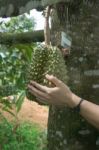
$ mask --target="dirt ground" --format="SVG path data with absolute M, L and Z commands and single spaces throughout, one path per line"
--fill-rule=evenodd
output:
M 30 122 L 31 122 L 38 125 L 43 129 L 45 129 L 47 127 L 48 113 L 48 108 L 44 106 L 41 106 L 34 102 L 30 101 L 26 99 L 25 99 L 23 104 L 22 107 L 21 111 L 19 113 L 18 117 L 21 123 L 23 121 Z M 12 116 L 7 113 L 4 113 L 4 114 L 6 117 L 7 118 L 10 120 L 14 119 L 12 117 Z

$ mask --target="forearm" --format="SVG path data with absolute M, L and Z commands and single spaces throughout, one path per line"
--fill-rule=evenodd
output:
M 81 103 L 80 108 L 80 115 L 82 116 L 90 123 L 94 126 L 99 129 L 99 106 L 93 103 L 86 100 L 85 100 Z M 72 99 L 72 103 L 71 107 L 73 107 L 78 106 L 76 105 L 80 102 L 81 98 L 74 94 L 73 93 Z
M 99 129 L 99 106 L 95 104 L 88 101 L 84 100 L 81 105 L 80 108 L 80 114 L 90 123 L 94 126 Z
M 56 86 L 51 88 L 38 84 L 40 83 L 36 83 L 35 81 L 31 81 L 29 85 L 28 86 L 30 92 L 38 98 L 40 99 L 40 103 L 42 100 L 42 103 L 46 103 L 46 102 L 52 105 L 58 106 L 59 107 L 63 106 L 63 108 L 66 104 L 66 108 L 68 105 L 68 107 L 73 108 L 79 105 L 80 104 L 80 109 L 80 113 L 86 120 L 97 128 L 99 129 L 99 106 L 86 100 L 82 101 L 81 105 L 80 102 L 81 102 L 81 98 L 73 93 L 72 92 L 67 85 L 66 85 L 61 81 L 52 75 L 46 75 L 46 79 L 48 80 Z

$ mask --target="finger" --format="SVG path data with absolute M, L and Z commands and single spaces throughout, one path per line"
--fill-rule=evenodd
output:
M 62 83 L 63 82 L 54 76 L 52 75 L 48 75 L 48 74 L 45 76 L 46 78 L 47 79 L 51 82 L 55 84 L 56 86 L 60 86 Z
M 41 98 L 37 97 L 36 98 L 37 102 L 42 105 L 45 104 L 43 105 L 48 105 L 48 102 L 45 100 Z
M 40 105 L 44 105 L 42 104 L 46 105 L 50 104 L 49 101 L 44 99 L 45 98 L 39 97 L 37 96 L 39 95 L 32 93 L 34 92 L 30 89 L 29 88 L 29 92 L 34 95 L 36 96 L 36 102 L 40 104 Z
M 47 97 L 46 93 L 44 93 L 37 89 L 31 85 L 28 85 L 29 90 L 31 93 L 32 94 L 36 96 L 37 97 L 42 97 L 44 99 L 48 99 L 48 95 Z
M 41 91 L 48 93 L 47 92 L 48 88 L 45 86 L 41 85 L 38 83 L 34 81 L 32 81 L 29 83 Z

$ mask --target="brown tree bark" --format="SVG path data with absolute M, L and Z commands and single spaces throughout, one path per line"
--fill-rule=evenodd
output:
M 68 68 L 69 81 L 68 84 L 73 92 L 77 94 L 83 98 L 90 100 L 98 104 L 99 104 L 99 51 L 99 31 L 98 33 L 99 27 L 99 16 L 98 18 L 99 10 L 99 1 L 97 0 L 94 2 L 96 3 L 87 3 L 79 7 L 77 5 L 77 9 L 73 10 L 73 14 L 71 13 L 69 18 L 70 28 L 70 35 L 72 38 L 72 44 L 71 55 L 66 61 Z M 99 135 L 98 131 L 84 120 L 78 113 L 74 112 L 70 109 L 69 108 L 63 109 L 61 109 L 51 106 L 49 111 L 48 130 L 48 150 L 97 150 L 99 149 L 98 140 Z M 57 44 L 60 40 L 58 38 L 59 38 L 58 33 L 62 30 L 66 31 L 65 28 L 65 23 L 63 27 L 57 28 L 57 24 L 54 23 L 53 31 L 50 32 L 54 35 L 52 35 L 52 40 L 53 44 Z M 53 42 L 54 38 L 56 42 Z M 69 11 L 72 12 L 71 8 Z M 53 17 L 53 21 L 55 20 Z

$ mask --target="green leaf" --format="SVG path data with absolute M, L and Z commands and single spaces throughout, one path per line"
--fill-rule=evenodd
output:
M 16 115 L 6 107 L 2 107 L 4 108 L 1 110 L 8 112 L 10 114 L 14 117 L 16 117 Z
M 16 102 L 17 113 L 20 111 L 25 98 L 25 91 L 21 93 L 17 101 Z
M 9 107 L 7 108 L 12 109 L 12 103 L 8 100 L 10 99 L 6 99 L 2 98 L 1 100 L 0 98 L 0 103 L 4 105 L 4 107 Z
M 20 53 L 21 51 L 23 55 L 26 60 L 26 61 L 30 62 L 32 54 L 33 48 L 33 46 L 29 44 L 23 44 L 25 45 L 21 44 L 14 44 L 11 48 L 11 49 L 15 49 L 15 48 L 19 49 Z
M 9 122 L 3 114 L 4 113 L 0 112 L 0 116 L 5 122 L 9 127 L 10 125 L 10 123 Z

